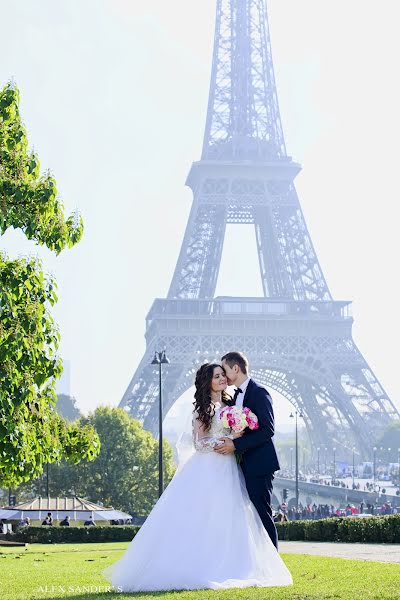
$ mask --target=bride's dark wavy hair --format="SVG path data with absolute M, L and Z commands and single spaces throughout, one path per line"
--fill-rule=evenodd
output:
M 194 396 L 195 400 L 193 403 L 194 409 L 198 414 L 198 419 L 204 426 L 206 430 L 209 430 L 211 426 L 211 422 L 215 412 L 211 397 L 211 383 L 215 368 L 219 367 L 223 369 L 220 364 L 214 363 L 206 363 L 201 366 L 196 373 L 195 384 L 196 390 Z M 223 389 L 221 396 L 222 401 L 227 404 L 230 404 L 231 398 L 227 392 Z

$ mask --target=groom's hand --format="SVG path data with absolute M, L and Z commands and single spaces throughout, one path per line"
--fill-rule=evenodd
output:
M 221 444 L 215 447 L 214 451 L 220 454 L 227 454 L 234 453 L 235 451 L 235 447 L 232 440 L 231 439 L 227 437 L 223 437 L 222 439 L 221 437 Z

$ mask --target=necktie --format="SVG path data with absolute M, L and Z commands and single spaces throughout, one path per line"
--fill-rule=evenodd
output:
M 234 393 L 233 399 L 233 403 L 236 403 L 237 398 L 240 392 L 241 394 L 242 392 L 241 388 L 237 388 Z

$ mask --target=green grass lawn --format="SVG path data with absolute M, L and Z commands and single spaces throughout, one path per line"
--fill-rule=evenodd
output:
M 282 555 L 293 576 L 294 586 L 285 588 L 251 588 L 239 590 L 126 594 L 104 591 L 108 583 L 101 575 L 101 571 L 120 557 L 129 543 L 117 543 L 85 544 L 30 545 L 26 548 L 0 548 L 0 600 L 56 600 L 67 597 L 77 600 L 95 600 L 133 597 L 147 599 L 158 598 L 164 600 L 258 600 L 271 599 L 300 600 L 347 599 L 352 600 L 381 599 L 400 599 L 400 565 L 300 555 Z

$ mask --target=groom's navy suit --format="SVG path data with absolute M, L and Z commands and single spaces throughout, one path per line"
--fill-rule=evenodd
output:
M 277 455 L 272 438 L 274 434 L 274 416 L 271 397 L 266 389 L 251 379 L 247 385 L 243 402 L 243 407 L 248 407 L 258 418 L 259 426 L 257 430 L 246 429 L 243 436 L 233 441 L 237 453 L 240 457 L 240 462 L 249 495 L 273 543 L 277 548 L 277 531 L 272 516 L 271 500 L 272 496 L 272 483 L 274 476 L 274 472 L 280 469 Z

